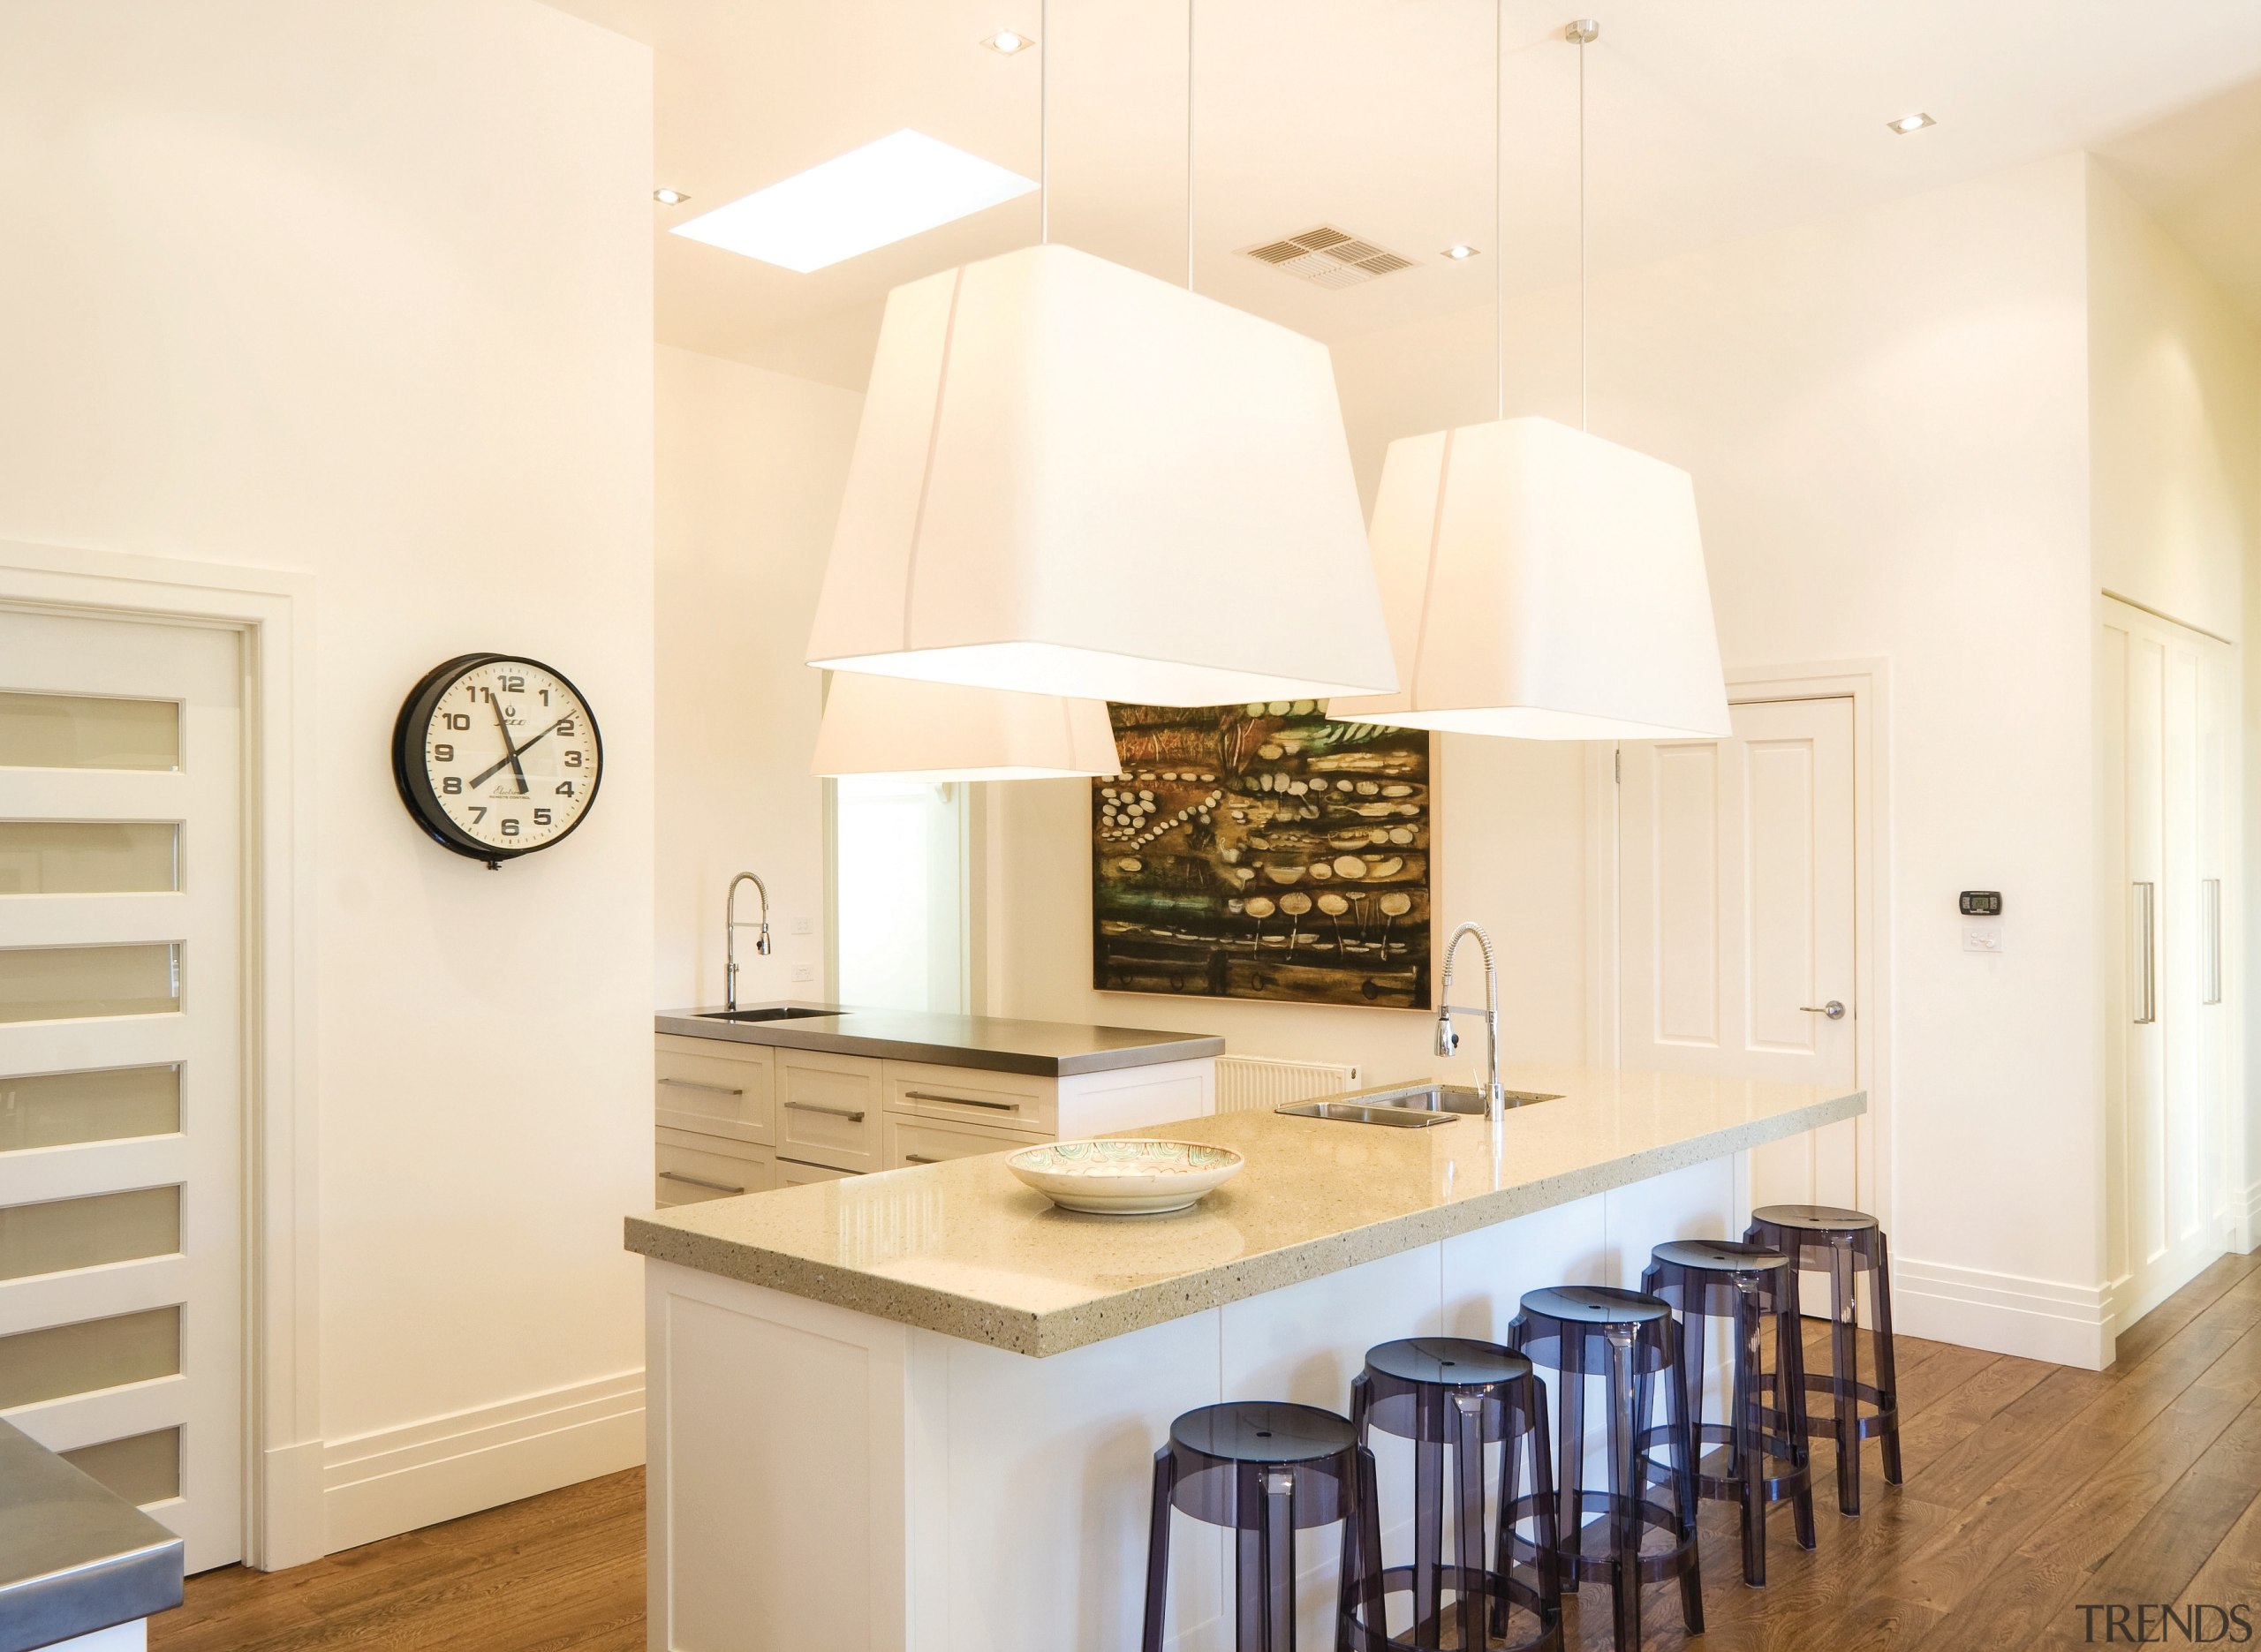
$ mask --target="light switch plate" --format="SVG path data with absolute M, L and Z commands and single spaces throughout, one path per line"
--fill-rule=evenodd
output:
M 1970 924 L 1963 928 L 1963 950 L 1969 953 L 1998 954 L 2003 952 L 2003 933 L 2000 925 L 1986 924 Z

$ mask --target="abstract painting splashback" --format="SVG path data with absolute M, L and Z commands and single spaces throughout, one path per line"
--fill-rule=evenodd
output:
M 1099 990 L 1415 1009 L 1431 1007 L 1431 870 L 1433 821 L 1430 736 L 1423 731 L 1327 720 L 1320 703 L 1298 701 L 1191 709 L 1115 705 L 1111 709 L 1123 773 L 1093 783 L 1094 984 Z

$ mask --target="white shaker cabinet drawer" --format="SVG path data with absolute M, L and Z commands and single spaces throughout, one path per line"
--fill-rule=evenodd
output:
M 885 1120 L 885 1160 L 889 1168 L 927 1164 L 1013 1150 L 1049 1141 L 1049 1136 L 889 1113 Z
M 846 1179 L 857 1173 L 825 1166 L 780 1159 L 777 1163 L 777 1179 L 779 1187 L 792 1187 Z
M 775 1052 L 768 1048 L 725 1041 L 662 1035 L 656 1039 L 655 1121 L 662 1128 L 728 1137 L 767 1145 L 774 1141 Z
M 1048 1136 L 1057 1131 L 1058 1080 L 1029 1075 L 889 1060 L 885 1063 L 888 1106 L 891 1111 L 1025 1131 Z
M 882 1094 L 881 1063 L 876 1059 L 845 1057 L 798 1051 L 778 1051 L 776 1057 L 777 1080 L 776 1145 L 780 1157 L 848 1172 L 866 1172 L 881 1167 Z
M 662 1128 L 655 1134 L 655 1203 L 663 1208 L 768 1190 L 776 1181 L 774 1156 L 769 1149 L 733 1140 Z

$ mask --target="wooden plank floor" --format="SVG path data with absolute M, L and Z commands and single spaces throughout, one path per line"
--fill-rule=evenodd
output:
M 1675 1590 L 1652 1587 L 1645 1600 L 1650 1647 L 1719 1652 L 1947 1652 L 2106 1644 L 2107 1618 L 2097 1613 L 2091 1642 L 2079 1605 L 2243 1605 L 2261 1628 L 2261 1256 L 2224 1257 L 2120 1339 L 2117 1364 L 2091 1373 L 1910 1339 L 1900 1339 L 1904 1486 L 1886 1488 L 1874 1444 L 1864 1454 L 1864 1513 L 1849 1520 L 1834 1512 L 1832 1448 L 1816 1445 L 1818 1550 L 1796 1549 L 1784 1509 L 1770 1523 L 1769 1588 L 1743 1588 L 1731 1510 L 1705 1509 L 1706 1634 L 1683 1634 Z M 162 1652 L 271 1652 L 330 1647 L 403 1648 L 406 1652 L 638 1652 L 643 1646 L 642 1474 L 634 1470 L 367 1546 L 270 1577 L 230 1567 L 190 1580 L 185 1606 L 152 1623 L 151 1646 Z M 1607 1594 L 1591 1586 L 1569 1614 L 1569 1646 L 1599 1652 L 1611 1639 Z M 2134 1644 L 2132 1617 L 2116 1643 Z

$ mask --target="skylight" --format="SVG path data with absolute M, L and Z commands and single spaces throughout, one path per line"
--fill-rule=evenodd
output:
M 918 132 L 906 128 L 675 226 L 671 232 L 800 273 L 814 271 L 1035 191 L 1035 181 Z

